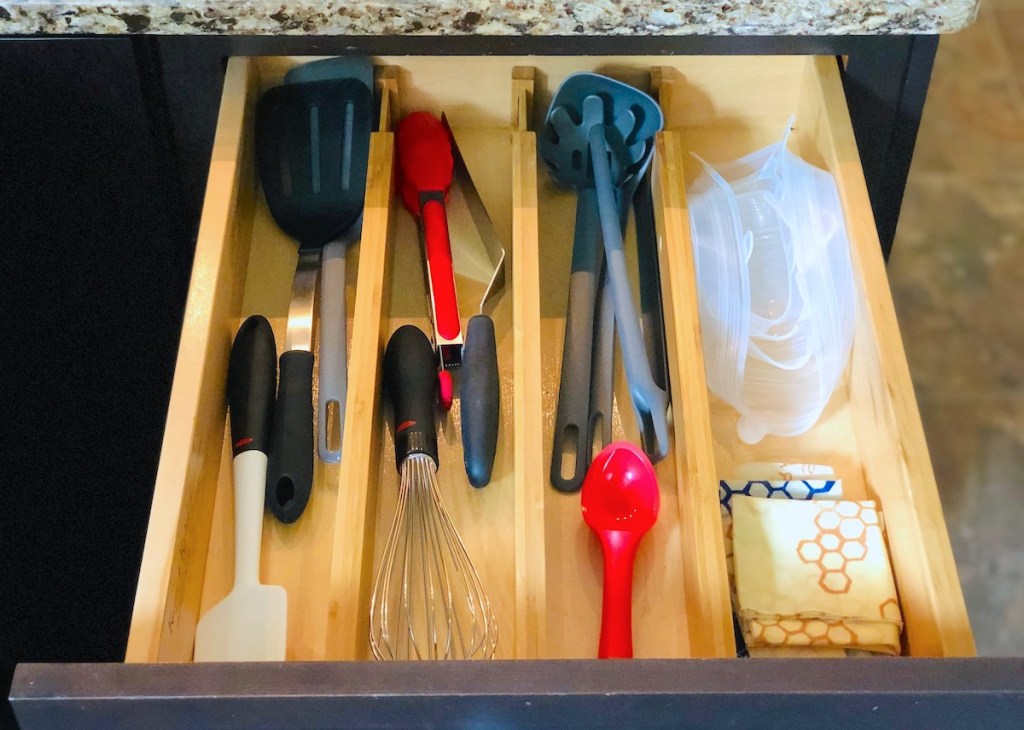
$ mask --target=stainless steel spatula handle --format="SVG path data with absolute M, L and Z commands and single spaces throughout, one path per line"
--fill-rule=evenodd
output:
M 326 463 L 340 463 L 347 390 L 347 336 L 345 280 L 345 257 L 348 243 L 344 240 L 337 240 L 323 247 L 321 264 L 319 370 L 317 424 L 317 449 L 320 459 Z

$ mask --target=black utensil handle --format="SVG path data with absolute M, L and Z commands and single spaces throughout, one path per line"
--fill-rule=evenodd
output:
M 236 334 L 232 347 L 228 370 L 227 391 L 230 415 L 232 450 L 233 456 L 252 450 L 267 453 L 270 443 L 276 373 L 276 345 L 273 331 L 269 322 L 261 315 L 253 315 L 245 320 Z
M 437 383 L 437 359 L 430 341 L 422 331 L 413 325 L 404 325 L 393 333 L 386 348 L 383 364 L 383 385 L 392 402 L 393 408 L 396 466 L 400 472 L 405 459 L 410 455 L 420 453 L 428 455 L 438 464 L 438 452 L 434 408 Z
M 313 354 L 307 351 L 293 350 L 282 354 L 280 360 L 280 378 L 275 409 L 268 468 L 266 502 L 280 521 L 287 524 L 296 521 L 306 507 L 311 493 L 313 470 L 313 421 L 312 388 Z
M 479 488 L 487 485 L 490 481 L 496 451 L 500 410 L 500 392 L 494 322 L 487 315 L 476 315 L 469 320 L 463 353 L 461 395 L 462 436 L 466 471 L 471 485 Z
M 646 352 L 654 381 L 660 389 L 668 390 L 668 374 L 662 307 L 662 299 L 654 206 L 651 183 L 651 170 L 649 166 L 633 195 L 634 215 L 637 241 L 640 290 L 641 322 Z

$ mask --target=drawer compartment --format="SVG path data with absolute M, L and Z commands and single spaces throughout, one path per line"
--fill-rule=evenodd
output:
M 674 659 L 735 656 L 717 483 L 741 462 L 779 460 L 832 464 L 852 497 L 878 499 L 886 517 L 890 552 L 906 623 L 904 654 L 931 656 L 971 655 L 973 644 L 909 376 L 836 64 L 832 58 L 564 57 L 389 57 L 376 59 L 381 129 L 372 138 L 362 241 L 348 253 L 349 385 L 341 464 L 315 464 L 313 496 L 305 514 L 292 526 L 265 517 L 261 579 L 288 590 L 288 660 L 367 660 L 370 592 L 397 498 L 398 476 L 379 378 L 383 347 L 394 328 L 410 322 L 430 332 L 419 242 L 414 222 L 393 195 L 394 122 L 410 110 L 445 111 L 509 256 L 506 287 L 493 312 L 498 340 L 502 418 L 493 482 L 482 490 L 471 489 L 463 471 L 458 403 L 439 425 L 441 493 L 485 585 L 499 624 L 498 659 L 584 659 L 596 656 L 601 591 L 601 551 L 580 517 L 579 496 L 558 493 L 548 485 L 571 252 L 574 194 L 554 185 L 537 157 L 535 131 L 559 82 L 573 71 L 594 70 L 657 92 L 668 122 L 657 142 L 653 176 L 672 401 L 673 446 L 657 470 L 662 496 L 661 519 L 639 549 L 634 595 L 635 656 Z M 819 424 L 802 436 L 745 445 L 735 435 L 736 413 L 707 392 L 685 190 L 697 173 L 691 151 L 710 161 L 731 159 L 776 139 L 791 113 L 797 115 L 790 148 L 835 176 L 846 213 L 856 283 L 857 317 L 852 362 Z M 129 662 L 191 662 L 197 618 L 226 594 L 232 581 L 232 487 L 224 389 L 231 338 L 244 317 L 257 312 L 269 318 L 282 344 L 296 247 L 275 225 L 260 194 L 253 162 L 253 111 L 258 96 L 304 58 L 234 58 L 229 64 L 154 500 L 126 658 Z M 616 374 L 614 437 L 638 440 L 621 366 Z M 474 312 L 480 293 L 459 281 L 462 321 Z M 459 224 L 453 213 L 453 246 Z

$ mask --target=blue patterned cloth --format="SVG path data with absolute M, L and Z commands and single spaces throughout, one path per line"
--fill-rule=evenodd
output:
M 839 500 L 843 499 L 842 481 L 838 479 L 784 480 L 764 480 L 724 479 L 719 481 L 719 490 L 725 540 L 727 565 L 730 581 L 731 594 L 735 592 L 732 543 L 731 499 L 737 495 L 759 498 L 801 500 L 823 499 L 830 500 Z M 737 617 L 734 612 L 733 618 L 738 657 L 745 657 L 749 655 Z
M 731 514 L 731 498 L 738 495 L 760 498 L 785 498 L 793 500 L 830 499 L 835 500 L 842 499 L 842 484 L 840 479 L 816 480 L 792 480 L 784 481 L 762 480 L 730 480 L 722 479 L 719 484 L 720 501 L 724 513 Z

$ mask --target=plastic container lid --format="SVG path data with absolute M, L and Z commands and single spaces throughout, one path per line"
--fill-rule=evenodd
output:
M 854 289 L 847 236 L 837 190 L 832 175 L 809 164 L 787 150 L 788 130 L 782 140 L 735 161 L 712 166 L 706 163 L 690 192 L 691 221 L 709 388 L 740 411 L 739 436 L 748 443 L 756 443 L 766 435 L 794 436 L 814 426 L 845 369 L 851 348 L 854 320 Z

